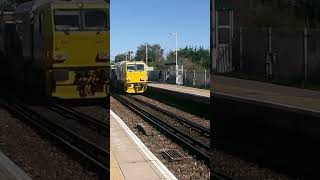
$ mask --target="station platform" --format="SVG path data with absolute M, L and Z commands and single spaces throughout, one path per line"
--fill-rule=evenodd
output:
M 0 151 L 0 180 L 32 180 L 28 175 L 13 162 L 6 156 Z
M 110 111 L 110 141 L 111 145 L 110 162 L 110 179 L 115 180 L 176 180 L 177 178 L 161 163 L 159 159 L 152 154 L 152 153 L 128 127 L 113 111 Z
M 188 99 L 192 101 L 196 101 L 202 103 L 209 104 L 210 102 L 210 91 L 208 90 L 196 88 L 189 87 L 176 85 L 170 84 L 161 83 L 151 82 L 153 83 L 148 83 L 148 90 L 151 91 L 158 93 L 158 92 L 161 93 L 169 95 L 180 96 L 184 98 L 184 99 Z
M 211 76 L 211 85 L 212 83 L 211 92 L 213 94 L 218 93 L 250 99 L 262 102 L 266 102 L 290 107 L 306 109 L 316 111 L 320 111 L 320 91 L 316 91 L 284 86 L 254 81 L 221 76 L 213 75 L 215 76 Z
M 219 134 L 215 140 L 211 139 L 211 144 L 216 143 L 216 149 L 220 148 L 258 162 L 260 161 L 289 173 L 294 177 L 304 177 L 301 179 L 319 179 L 319 173 L 316 173 L 319 168 L 320 155 L 318 156 L 320 150 L 319 146 L 320 138 L 320 91 L 316 91 L 272 84 L 254 81 L 214 75 L 211 78 L 211 104 L 210 109 L 214 116 L 213 117 L 215 124 L 215 134 Z

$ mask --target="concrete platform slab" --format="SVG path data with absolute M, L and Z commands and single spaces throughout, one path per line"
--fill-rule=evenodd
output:
M 28 175 L 13 162 L 6 156 L 0 151 L 0 180 L 32 180 Z
M 183 86 L 174 85 L 170 84 L 156 83 L 148 83 L 148 87 L 151 87 L 163 89 L 174 91 L 175 91 L 187 94 L 201 96 L 201 97 L 210 98 L 210 91 L 208 90 L 196 88 L 189 87 Z
M 120 118 L 112 111 L 110 113 L 111 134 L 111 150 L 110 161 L 111 178 L 122 180 L 176 180 L 176 178 L 152 153 L 138 138 Z
M 211 82 L 212 86 L 211 89 L 211 93 L 220 93 L 256 100 L 256 101 L 267 102 L 298 108 L 309 109 L 309 110 L 320 111 L 320 91 L 316 91 L 284 86 L 268 83 L 259 82 L 255 81 L 234 78 L 214 75 L 215 76 L 211 76 Z

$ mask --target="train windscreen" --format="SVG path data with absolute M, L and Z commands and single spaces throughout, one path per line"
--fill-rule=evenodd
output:
M 142 64 L 129 64 L 128 66 L 127 64 L 127 69 L 129 72 L 138 71 L 144 71 L 144 65 Z
M 85 10 L 83 11 L 84 23 L 84 29 L 87 30 L 106 30 L 107 28 L 107 14 L 105 10 Z
M 55 11 L 54 16 L 55 27 L 56 31 L 79 31 L 81 26 L 80 11 L 66 11 L 58 10 L 60 11 Z

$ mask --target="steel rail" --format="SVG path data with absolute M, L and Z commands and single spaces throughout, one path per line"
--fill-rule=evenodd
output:
M 14 103 L 10 105 L 6 103 L 3 103 L 5 107 L 9 110 L 13 112 L 21 118 L 25 119 L 37 128 L 48 134 L 73 151 L 80 155 L 85 159 L 98 168 L 101 173 L 105 175 L 109 173 L 109 161 L 108 163 L 109 152 L 97 145 L 91 142 L 85 138 L 62 126 L 44 117 L 37 112 L 24 105 L 21 105 L 21 103 Z
M 206 144 L 200 142 L 194 138 L 189 135 L 188 135 L 169 124 L 164 122 L 160 119 L 149 113 L 140 107 L 124 98 L 120 96 L 116 95 L 114 95 L 115 98 L 124 105 L 135 112 L 154 125 L 171 137 L 172 137 L 172 140 L 175 140 L 179 142 L 190 149 L 191 150 L 208 164 L 210 163 L 210 157 L 208 152 L 210 151 L 210 147 Z M 198 146 L 196 145 L 201 145 L 202 149 Z
M 165 122 L 152 114 L 147 111 L 144 110 L 144 108 L 138 105 L 135 106 L 139 106 L 140 109 L 143 110 L 151 116 L 153 116 L 153 117 L 158 119 L 159 120 L 165 125 L 169 127 L 182 136 L 188 139 L 189 139 L 195 144 L 208 151 L 210 150 L 210 146 L 205 143 L 202 142 L 192 136 L 191 136 L 187 134 L 183 131 L 180 130 L 172 125 L 168 124 L 170 123 Z M 127 96 L 123 96 L 125 97 L 130 99 L 131 98 Z M 140 103 L 143 104 L 142 106 L 146 106 L 145 105 L 146 104 Z
M 76 118 L 75 120 L 79 120 L 85 123 L 87 123 L 91 125 L 96 126 L 94 127 L 105 132 L 107 132 L 110 130 L 110 126 L 106 123 L 102 121 L 96 119 L 79 111 L 72 109 L 72 108 L 62 104 L 58 103 L 52 103 L 50 104 L 52 108 L 56 108 Z
M 135 100 L 145 104 L 150 107 L 174 119 L 187 125 L 196 130 L 208 135 L 209 137 L 210 133 L 210 129 L 202 126 L 187 119 L 177 115 L 171 112 L 165 110 L 154 105 L 137 98 L 133 96 L 129 96 L 130 98 L 135 99 Z
M 210 157 L 208 151 L 210 151 L 210 147 L 207 147 L 206 152 L 201 151 L 200 149 L 195 146 L 184 139 L 186 137 L 181 137 L 175 133 L 177 129 L 155 117 L 154 115 L 150 114 L 137 105 L 132 103 L 125 99 L 121 96 L 115 95 L 112 96 L 114 97 L 124 105 L 142 117 L 150 122 L 164 132 L 171 137 L 172 137 L 177 141 L 188 147 L 188 148 L 194 152 L 203 159 L 205 160 L 205 163 L 210 164 Z M 211 170 L 212 177 L 215 179 L 220 180 L 233 180 L 230 177 L 218 172 L 214 170 Z M 141 100 L 140 103 L 144 103 L 149 106 L 149 105 L 154 106 Z M 128 97 L 135 100 L 138 98 L 132 98 L 132 95 Z M 175 116 L 180 117 L 176 115 L 170 117 L 176 118 L 175 117 Z M 208 129 L 204 130 L 206 133 Z M 160 110 L 161 114 L 163 112 Z M 166 114 L 168 113 L 163 113 L 164 114 L 168 115 Z M 210 131 L 209 129 L 209 133 L 210 135 Z M 158 107 L 155 108 L 158 109 Z

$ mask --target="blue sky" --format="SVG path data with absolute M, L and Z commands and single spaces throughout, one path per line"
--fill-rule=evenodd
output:
M 187 45 L 209 48 L 210 46 L 210 0 L 130 0 L 111 0 L 110 9 L 111 27 L 111 59 L 114 59 L 115 55 L 131 50 L 135 52 L 138 45 L 146 43 L 152 44 L 159 43 L 165 50 L 167 52 L 175 48 L 175 37 L 168 35 L 172 32 L 178 32 L 178 47 L 184 47 Z

